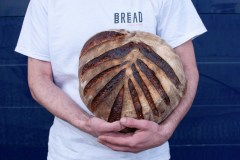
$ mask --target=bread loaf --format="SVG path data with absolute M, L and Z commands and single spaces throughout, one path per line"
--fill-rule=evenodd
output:
M 186 86 L 186 81 L 181 61 L 172 48 L 168 45 L 158 36 L 149 33 L 138 31 L 131 32 L 124 30 L 110 30 L 96 34 L 86 42 L 81 52 L 79 67 L 80 96 L 88 108 L 98 117 L 110 122 L 116 121 L 123 117 L 130 117 L 140 119 L 145 119 L 160 123 L 176 108 L 184 94 Z

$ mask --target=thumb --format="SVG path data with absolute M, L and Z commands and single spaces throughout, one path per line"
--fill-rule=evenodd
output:
M 121 123 L 118 122 L 120 121 L 114 121 L 116 122 L 108 123 L 105 125 L 106 129 L 105 131 L 110 132 L 116 132 L 120 131 L 125 128 Z
M 145 120 L 140 119 L 142 120 L 126 117 L 124 117 L 120 119 L 120 121 L 121 125 L 122 125 L 129 128 L 134 128 L 138 129 L 143 130 L 147 128 L 148 128 L 148 122 L 149 121 Z
M 91 122 L 95 128 L 100 128 L 102 132 L 117 132 L 123 129 L 124 128 L 119 121 L 111 122 L 113 123 L 106 122 L 106 121 L 96 117 L 94 117 L 93 119 L 92 117 L 92 122 Z

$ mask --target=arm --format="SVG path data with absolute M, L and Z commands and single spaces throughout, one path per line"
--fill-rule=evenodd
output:
M 195 56 L 192 41 L 189 41 L 180 46 L 175 48 L 176 53 L 178 54 L 182 62 L 185 74 L 187 81 L 187 89 L 186 94 L 181 101 L 179 105 L 168 118 L 164 122 L 164 124 L 168 125 L 169 129 L 170 127 L 173 132 L 186 114 L 190 108 L 195 97 L 198 85 L 199 77 L 198 69 L 197 68 Z
M 28 81 L 30 90 L 32 95 L 35 100 L 43 106 L 50 112 L 54 115 L 66 121 L 76 127 L 96 137 L 104 133 L 112 132 L 116 132 L 122 129 L 119 122 L 112 123 L 108 123 L 102 120 L 95 117 L 91 117 L 78 106 L 72 99 L 53 83 L 51 63 L 30 58 L 28 60 Z
M 141 151 L 158 146 L 162 144 L 168 140 L 172 135 L 178 125 L 190 108 L 194 99 L 196 93 L 198 82 L 199 77 L 198 73 L 192 41 L 189 41 L 175 48 L 176 53 L 178 54 L 183 64 L 185 75 L 188 82 L 187 87 L 186 93 L 184 97 L 181 101 L 179 105 L 164 122 L 159 125 L 157 123 L 145 120 L 138 120 L 130 118 L 122 118 L 120 121 L 122 125 L 127 127 L 139 129 L 135 133 L 131 134 L 111 134 L 103 135 L 99 137 L 99 141 L 103 144 L 113 149 L 114 150 L 132 152 L 137 152 Z

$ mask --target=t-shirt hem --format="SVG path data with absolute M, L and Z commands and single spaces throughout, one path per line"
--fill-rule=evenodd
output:
M 54 122 L 50 130 L 48 146 L 48 160 L 56 159 L 58 160 L 62 160 L 71 159 L 71 157 L 68 157 L 74 155 L 80 160 L 97 160 L 95 159 L 101 160 L 112 159 L 112 155 L 116 155 L 114 156 L 114 160 L 169 160 L 170 158 L 170 152 L 169 143 L 167 142 L 158 147 L 147 150 L 146 149 L 146 153 L 140 154 L 142 153 L 135 154 L 137 155 L 132 154 L 126 155 L 124 155 L 129 153 L 122 153 L 116 154 L 116 152 L 102 145 L 98 145 L 98 143 L 94 144 L 96 143 L 95 138 L 90 135 L 82 131 L 79 131 L 79 133 L 76 133 L 72 132 L 73 127 L 71 124 L 65 123 L 61 123 L 65 121 L 55 117 Z M 73 135 L 77 134 L 81 135 L 78 141 L 80 144 L 75 146 L 73 141 L 73 145 L 68 145 L 70 141 L 67 140 L 63 134 L 59 134 L 59 129 L 64 130 L 65 130 L 65 134 L 70 134 L 67 132 L 73 133 L 75 133 L 70 136 L 72 137 L 76 137 Z M 86 152 L 82 151 L 86 148 L 89 150 L 94 150 L 95 152 L 96 153 L 92 155 L 90 152 Z M 78 148 L 79 152 L 75 150 Z M 94 138 L 94 139 L 88 139 L 90 138 Z M 89 138 L 86 136 L 90 136 Z M 108 156 L 106 155 L 110 155 L 110 157 Z
M 207 32 L 206 28 L 204 27 L 205 28 L 201 28 L 197 30 L 193 31 L 188 34 L 185 34 L 187 35 L 181 37 L 174 41 L 169 43 L 169 45 L 173 48 L 175 48 L 181 45 L 189 40 L 193 39 L 201 35 L 206 32 Z
M 15 51 L 23 55 L 36 59 L 44 61 L 48 61 L 49 63 L 50 59 L 48 56 L 43 56 L 43 54 L 32 50 L 30 50 L 22 46 L 16 46 Z

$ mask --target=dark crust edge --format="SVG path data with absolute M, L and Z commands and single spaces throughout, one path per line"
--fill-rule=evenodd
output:
M 116 98 L 112 107 L 111 106 L 111 110 L 108 118 L 108 122 L 112 122 L 120 120 L 122 111 L 122 107 L 124 99 L 124 85 L 119 92 Z
M 155 116 L 159 116 L 159 112 L 154 102 L 149 90 L 146 85 L 139 73 L 135 65 L 136 64 L 132 64 L 131 68 L 133 72 L 133 75 L 135 79 L 139 85 L 144 94 L 149 106 L 150 106 L 150 107 L 152 111 Z
M 117 85 L 117 84 L 121 82 L 121 80 L 123 80 L 125 76 L 125 73 L 126 69 L 124 69 L 122 70 L 107 83 L 97 94 L 93 99 L 91 103 L 91 110 L 92 112 L 96 111 L 97 107 L 97 105 L 101 103 L 110 93 L 111 95 L 111 91 L 115 89 Z
M 137 46 L 140 51 L 143 55 L 154 63 L 162 70 L 163 70 L 173 84 L 178 88 L 180 84 L 180 81 L 172 67 L 160 56 L 148 45 L 144 43 L 141 42 L 137 44 Z
M 167 94 L 158 78 L 156 77 L 155 72 L 148 67 L 142 60 L 138 59 L 137 60 L 136 62 L 138 66 L 142 72 L 143 73 L 145 74 L 148 79 L 157 91 L 162 98 L 163 98 L 164 102 L 168 105 L 170 104 L 170 100 Z
M 84 88 L 83 93 L 84 96 L 87 94 L 88 90 L 98 82 L 102 80 L 103 80 L 104 76 L 106 76 L 112 71 L 116 69 L 122 65 L 117 65 L 112 67 L 111 67 L 107 69 L 100 73 L 90 80 Z
M 87 53 L 87 51 L 93 48 L 94 47 L 104 43 L 108 41 L 124 38 L 126 34 L 115 31 L 104 31 L 99 33 L 98 33 L 89 39 L 84 45 L 81 52 L 80 58 Z
M 124 45 L 114 49 L 112 49 L 95 58 L 91 60 L 83 66 L 82 65 L 81 75 L 85 74 L 89 70 L 101 64 L 109 61 L 112 60 L 123 58 L 125 56 L 134 49 L 134 45 L 136 45 L 132 42 L 128 42 L 130 43 L 124 44 Z
M 131 79 L 129 79 L 128 82 L 128 87 L 130 94 L 132 98 L 133 105 L 135 109 L 135 111 L 137 115 L 137 119 L 144 119 L 143 111 L 142 110 L 142 106 L 139 99 L 138 94 Z

